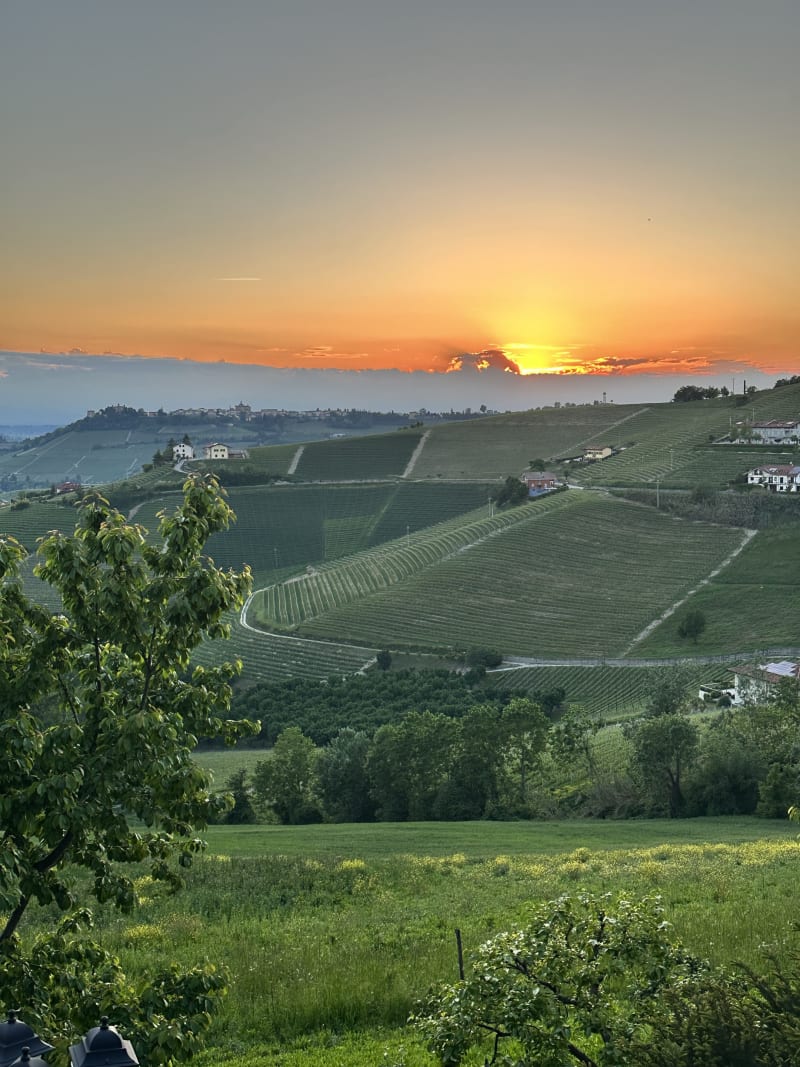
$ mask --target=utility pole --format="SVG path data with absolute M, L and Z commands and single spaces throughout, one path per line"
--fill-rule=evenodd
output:
M 658 477 L 656 480 L 656 503 L 657 509 L 660 509 L 660 480 Z

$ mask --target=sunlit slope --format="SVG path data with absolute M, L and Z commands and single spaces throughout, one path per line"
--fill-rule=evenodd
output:
M 496 478 L 510 474 L 519 474 L 534 459 L 581 454 L 584 445 L 598 441 L 616 443 L 627 439 L 626 422 L 636 413 L 646 409 L 644 405 L 597 405 L 519 412 L 467 422 L 443 424 L 432 428 L 410 477 Z
M 625 424 L 624 451 L 600 462 L 570 469 L 570 478 L 584 485 L 610 485 L 633 486 L 660 481 L 666 486 L 687 487 L 699 484 L 721 485 L 759 463 L 792 461 L 789 450 L 711 444 L 735 430 L 736 423 L 800 417 L 800 387 L 792 386 L 758 393 L 747 405 L 737 406 L 733 397 L 682 403 L 655 404 L 643 410 Z
M 686 606 L 702 611 L 706 619 L 706 628 L 691 651 L 699 656 L 734 651 L 751 650 L 756 653 L 768 648 L 800 648 L 800 523 L 759 531 L 732 563 L 693 596 Z M 667 620 L 636 646 L 632 654 L 639 656 L 668 656 L 678 654 L 686 647 L 677 636 L 675 620 Z
M 488 644 L 512 655 L 618 655 L 639 632 L 683 596 L 743 541 L 741 531 L 670 519 L 660 513 L 605 496 L 574 491 L 520 507 L 493 519 L 448 532 L 449 544 L 430 538 L 385 546 L 381 555 L 372 552 L 286 585 L 264 591 L 255 602 L 254 619 L 276 626 L 294 625 L 300 634 L 348 640 L 374 647 L 464 648 Z M 487 526 L 500 518 L 506 526 Z

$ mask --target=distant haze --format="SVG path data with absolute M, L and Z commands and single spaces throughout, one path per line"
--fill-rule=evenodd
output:
M 255 408 L 281 408 L 301 410 L 331 407 L 394 411 L 473 409 L 521 410 L 556 403 L 590 403 L 604 399 L 616 403 L 669 401 L 687 375 L 516 375 L 494 367 L 479 371 L 469 363 L 450 373 L 384 371 L 378 370 L 346 371 L 315 369 L 282 369 L 260 366 L 127 357 L 0 352 L 0 424 L 63 424 L 84 416 L 87 410 L 118 403 L 148 410 L 172 410 L 182 407 L 227 407 L 243 401 Z M 743 388 L 744 376 L 693 378 L 697 383 Z M 775 379 L 756 372 L 747 372 L 746 383 L 761 388 L 772 386 Z

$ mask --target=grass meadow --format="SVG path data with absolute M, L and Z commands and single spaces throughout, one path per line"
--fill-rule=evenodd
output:
M 401 824 L 287 827 L 211 827 L 208 852 L 188 873 L 187 886 L 178 896 L 162 897 L 147 877 L 137 881 L 138 907 L 133 916 L 106 915 L 100 919 L 100 935 L 132 971 L 175 960 L 187 964 L 206 958 L 228 967 L 231 989 L 200 1063 L 209 1067 L 221 1058 L 239 1064 L 403 1065 L 411 1067 L 434 1064 L 404 1020 L 431 984 L 458 978 L 454 928 L 462 930 L 466 958 L 488 936 L 524 920 L 531 903 L 583 891 L 662 895 L 670 922 L 690 950 L 722 963 L 742 959 L 757 966 L 762 944 L 772 944 L 784 956 L 795 943 L 790 921 L 796 917 L 796 879 L 800 847 L 789 824 L 730 818 L 687 821 Z

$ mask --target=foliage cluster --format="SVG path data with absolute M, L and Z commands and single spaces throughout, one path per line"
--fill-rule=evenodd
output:
M 400 720 L 407 712 L 433 710 L 440 714 L 455 717 L 461 716 L 476 703 L 498 704 L 508 702 L 508 695 L 499 696 L 488 684 L 477 684 L 475 676 L 440 669 L 436 670 L 371 671 L 353 676 L 332 676 L 322 684 L 314 680 L 291 679 L 284 682 L 258 684 L 233 696 L 232 715 L 261 721 L 260 743 L 273 744 L 285 727 L 296 726 L 317 744 L 326 744 L 341 730 L 348 727 L 371 734 L 382 725 Z
M 506 477 L 502 486 L 493 493 L 491 498 L 499 509 L 505 506 L 514 506 L 523 503 L 528 500 L 529 495 L 527 485 L 518 476 L 510 475 Z
M 765 975 L 744 967 L 722 969 L 686 952 L 665 917 L 665 910 L 659 898 L 632 899 L 580 894 L 536 906 L 526 926 L 497 935 L 479 948 L 467 978 L 433 993 L 412 1018 L 444 1067 L 457 1067 L 474 1047 L 487 1054 L 486 1063 L 564 1067 L 567 1063 L 589 1067 L 672 1067 L 702 1063 L 704 1067 L 761 1066 L 793 1063 L 800 1038 L 797 1012 L 800 1005 L 800 961 L 785 971 L 773 958 Z
M 539 791 L 535 778 L 540 766 L 550 724 L 538 705 L 522 698 L 514 698 L 503 708 L 488 704 L 472 706 L 460 719 L 430 712 L 411 712 L 398 722 L 381 726 L 370 740 L 365 733 L 348 728 L 340 732 L 325 748 L 318 750 L 297 726 L 283 730 L 269 758 L 257 764 L 253 776 L 253 795 L 259 806 L 290 825 L 321 820 L 351 822 L 378 820 L 391 821 L 452 820 L 533 815 Z
M 181 882 L 175 866 L 189 867 L 202 844 L 192 833 L 226 808 L 226 798 L 212 795 L 208 776 L 191 757 L 198 737 L 219 736 L 232 743 L 252 726 L 226 720 L 234 668 L 228 665 L 188 672 L 190 652 L 206 635 L 223 636 L 225 613 L 241 604 L 249 587 L 249 574 L 219 571 L 202 553 L 209 534 L 225 527 L 232 517 L 214 482 L 188 481 L 177 512 L 161 517 L 158 542 L 150 544 L 143 528 L 129 523 L 102 498 L 88 495 L 80 504 L 74 536 L 54 532 L 41 540 L 34 574 L 56 591 L 63 609 L 55 615 L 26 598 L 18 574 L 26 552 L 14 538 L 0 538 L 0 977 L 0 1000 L 10 1005 L 24 999 L 49 1034 L 71 1036 L 110 1012 L 136 1034 L 151 1062 L 168 1062 L 195 1049 L 224 987 L 224 979 L 210 967 L 154 972 L 148 981 L 130 984 L 117 960 L 88 935 L 92 912 L 78 904 L 74 871 L 82 871 L 96 900 L 129 912 L 136 898 L 129 864 L 143 863 L 153 878 L 175 887 Z M 38 906 L 64 918 L 31 938 L 28 914 Z

